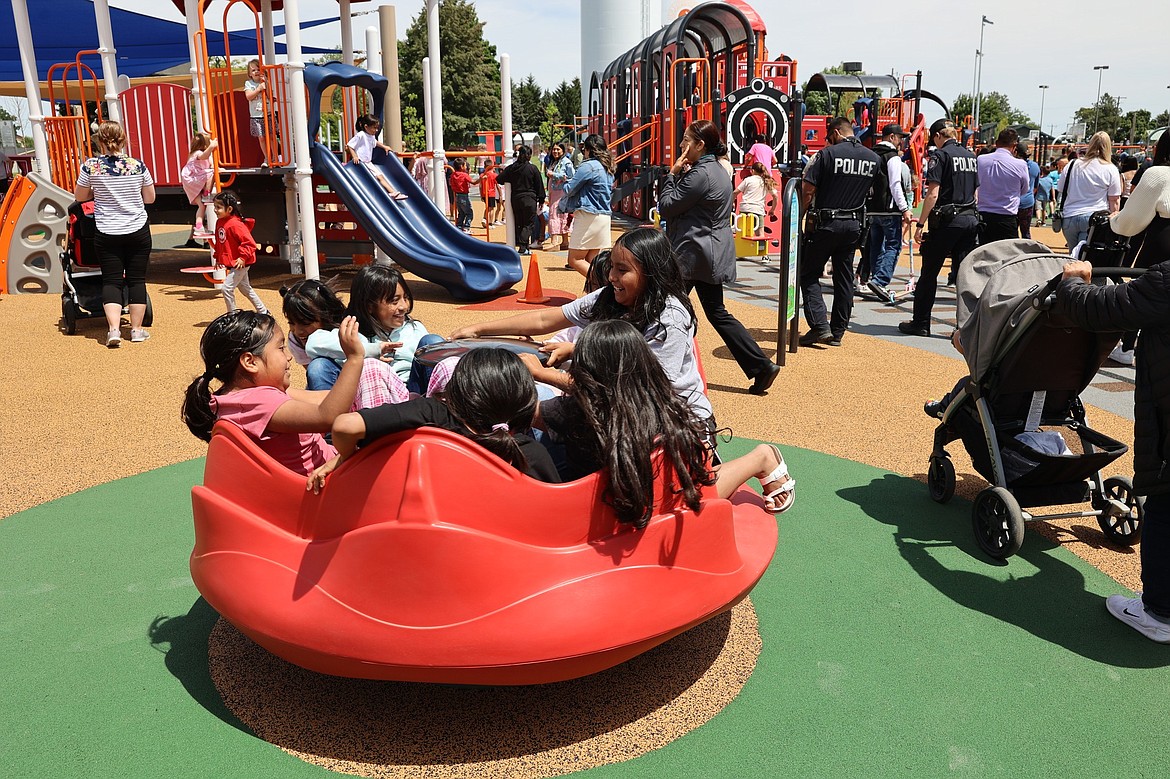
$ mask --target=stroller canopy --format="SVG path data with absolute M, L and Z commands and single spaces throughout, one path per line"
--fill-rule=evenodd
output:
M 971 378 L 979 382 L 995 362 L 1002 349 L 1010 342 L 1017 328 L 1031 319 L 1025 316 L 1031 309 L 1031 298 L 1043 285 L 1062 273 L 1063 265 L 1072 259 L 1066 255 L 1054 255 L 1045 244 L 1031 240 L 1001 240 L 979 247 L 968 254 L 960 267 L 957 280 L 958 298 L 956 320 Z

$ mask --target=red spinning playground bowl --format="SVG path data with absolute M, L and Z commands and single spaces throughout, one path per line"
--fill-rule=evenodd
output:
M 269 458 L 238 427 L 220 422 L 209 445 L 204 484 L 192 489 L 196 540 L 190 563 L 194 583 L 210 605 L 240 630 L 275 655 L 310 670 L 346 677 L 469 684 L 538 684 L 581 677 L 621 663 L 726 610 L 745 597 L 767 568 L 777 544 L 777 525 L 756 494 L 744 489 L 728 502 L 707 491 L 698 515 L 674 500 L 664 475 L 657 480 L 655 515 L 642 531 L 619 524 L 601 498 L 604 481 L 598 474 L 566 485 L 543 484 L 518 472 L 470 440 L 431 427 L 390 437 L 365 449 L 331 475 L 321 495 L 305 492 L 305 480 Z

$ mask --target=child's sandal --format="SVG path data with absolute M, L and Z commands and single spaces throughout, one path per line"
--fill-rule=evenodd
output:
M 785 512 L 794 505 L 796 481 L 790 477 L 787 464 L 777 447 L 771 445 L 779 460 L 779 465 L 769 474 L 760 480 L 762 489 L 776 482 L 781 482 L 779 487 L 774 490 L 763 495 L 765 506 L 771 513 L 777 514 Z

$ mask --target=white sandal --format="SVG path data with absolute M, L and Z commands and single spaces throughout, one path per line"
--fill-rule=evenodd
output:
M 776 446 L 770 445 L 779 460 L 779 465 L 769 474 L 760 481 L 762 489 L 765 485 L 780 481 L 782 482 L 778 488 L 771 492 L 763 495 L 765 506 L 771 513 L 777 514 L 785 512 L 794 505 L 796 481 L 790 477 L 786 462 Z

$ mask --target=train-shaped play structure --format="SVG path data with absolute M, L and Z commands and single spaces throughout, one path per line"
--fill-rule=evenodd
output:
M 749 147 L 759 140 L 770 146 L 781 164 L 796 173 L 802 145 L 813 153 L 824 146 L 827 115 L 806 115 L 799 88 L 797 60 L 783 54 L 773 57 L 765 46 L 766 25 L 753 8 L 741 0 L 696 5 L 624 53 L 589 79 L 586 120 L 589 130 L 605 137 L 620 170 L 614 197 L 615 209 L 637 219 L 647 218 L 653 205 L 653 187 L 674 161 L 685 127 L 694 120 L 709 119 L 724 129 L 731 164 L 742 167 Z M 807 83 L 807 92 L 826 91 L 835 114 L 853 116 L 856 136 L 871 146 L 885 124 L 896 123 L 908 130 L 912 169 L 920 178 L 928 140 L 920 102 L 925 98 L 937 103 L 946 112 L 945 103 L 921 88 L 921 72 L 900 79 L 889 76 L 815 74 Z M 856 98 L 851 105 L 842 107 L 840 97 L 852 93 Z

